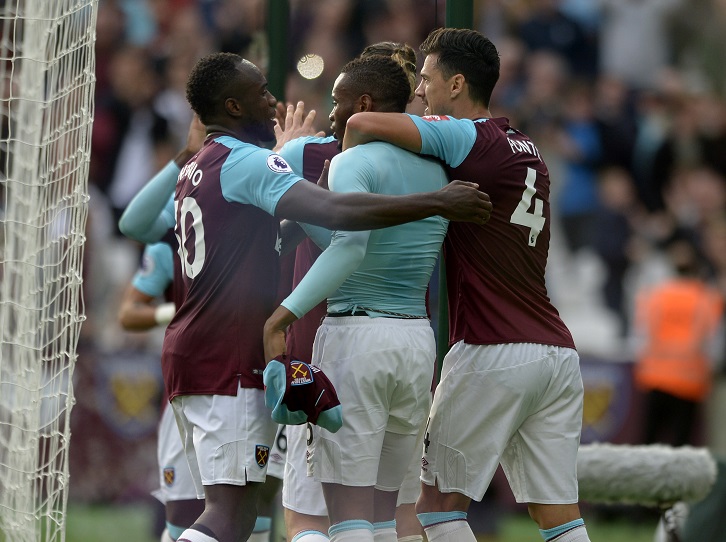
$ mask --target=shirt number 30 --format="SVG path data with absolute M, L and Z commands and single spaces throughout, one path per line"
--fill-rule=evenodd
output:
M 535 183 L 537 174 L 535 170 L 531 168 L 527 168 L 527 175 L 525 181 L 525 188 L 520 201 L 510 218 L 511 223 L 523 226 L 529 229 L 528 242 L 529 246 L 535 246 L 539 233 L 543 230 L 545 223 L 545 219 L 543 215 L 543 200 L 539 198 L 535 198 L 534 208 L 532 212 L 529 211 L 533 197 L 536 193 Z
M 181 268 L 185 275 L 193 280 L 201 271 L 205 261 L 206 251 L 204 233 L 204 227 L 202 219 L 202 211 L 195 199 L 192 197 L 185 197 L 181 203 L 181 208 L 179 208 L 179 202 L 175 199 L 174 204 L 176 219 L 175 235 L 178 243 L 178 252 L 181 262 Z M 189 261 L 189 251 L 187 248 L 187 226 L 190 218 L 192 222 L 191 225 L 194 232 L 194 245 L 192 253 L 192 262 Z

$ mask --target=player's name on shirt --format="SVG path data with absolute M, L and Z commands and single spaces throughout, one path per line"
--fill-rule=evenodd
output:
M 196 161 L 191 161 L 184 166 L 181 170 L 178 177 L 178 182 L 181 182 L 188 178 L 194 186 L 198 186 L 202 180 L 203 174 L 202 170 L 198 169 L 198 165 Z
M 507 139 L 511 148 L 513 153 L 524 152 L 535 156 L 541 161 L 543 161 L 539 152 L 537 148 L 532 141 L 520 140 L 513 139 L 508 137 Z

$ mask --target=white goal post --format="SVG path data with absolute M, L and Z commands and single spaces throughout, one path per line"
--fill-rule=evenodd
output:
M 87 188 L 95 79 L 94 43 L 98 0 L 0 0 L 0 542 L 64 541 L 69 483 L 70 410 L 74 402 L 72 381 L 81 323 L 84 318 L 82 294 L 82 266 L 88 199 Z

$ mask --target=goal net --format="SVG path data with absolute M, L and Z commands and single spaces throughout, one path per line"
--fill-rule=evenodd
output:
M 95 26 L 98 0 L 0 0 L 0 541 L 25 542 L 65 540 L 65 519 L 69 485 L 68 460 L 70 437 L 70 413 L 74 400 L 72 380 L 81 323 L 84 318 L 81 275 L 88 199 L 87 184 L 93 111 Z

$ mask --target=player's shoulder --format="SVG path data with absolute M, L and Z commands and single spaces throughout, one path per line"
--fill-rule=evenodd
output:
M 302 152 L 307 147 L 311 147 L 329 144 L 336 141 L 335 136 L 318 137 L 320 136 L 304 136 L 288 141 L 278 152 L 283 155 L 287 153 L 297 153 Z
M 225 141 L 220 138 L 220 143 L 225 145 L 231 143 L 233 146 L 225 164 L 225 168 L 240 167 L 240 163 L 244 162 L 243 166 L 246 173 L 259 173 L 257 174 L 269 173 L 268 170 L 274 173 L 293 173 L 293 170 L 285 158 L 278 153 L 274 152 L 269 149 L 243 142 L 227 136 L 224 136 Z

